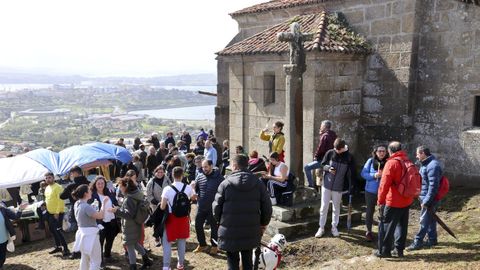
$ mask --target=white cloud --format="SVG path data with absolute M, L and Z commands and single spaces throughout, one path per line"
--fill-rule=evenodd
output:
M 124 75 L 147 76 L 199 72 L 214 72 L 216 68 L 215 52 L 222 49 L 237 33 L 238 24 L 227 14 L 263 1 L 259 0 L 208 0 L 204 1 L 192 0 L 179 0 L 175 1 L 149 0 L 126 1 L 120 0 L 85 0 L 81 1 L 59 0 L 0 1 L 0 66 L 7 67 L 46 70 L 62 73 L 73 73 L 91 75 Z

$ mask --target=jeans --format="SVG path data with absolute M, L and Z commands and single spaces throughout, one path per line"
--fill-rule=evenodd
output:
M 165 229 L 164 232 L 162 239 L 163 253 L 163 268 L 170 269 L 171 255 L 171 244 L 168 240 L 168 239 L 166 231 Z M 178 264 L 183 266 L 184 264 L 186 248 L 186 239 L 177 239 L 177 246 L 178 260 Z
M 395 239 L 394 245 L 397 250 L 402 251 L 405 249 L 405 245 L 408 229 L 409 210 L 409 206 L 404 208 L 396 208 L 385 206 L 383 214 L 383 229 L 384 235 L 383 239 L 379 236 L 379 247 L 382 247 L 381 253 L 385 255 L 391 254 L 391 250 L 393 245 L 393 239 Z
M 238 252 L 233 252 L 227 251 L 227 258 L 228 270 L 239 270 L 239 262 L 240 258 L 239 257 L 239 253 L 240 255 L 241 253 L 243 270 L 251 270 L 253 269 L 252 250 L 250 249 L 251 250 L 246 250 Z
M 340 213 L 342 194 L 341 192 L 333 191 L 329 190 L 322 186 L 321 192 L 321 196 L 322 202 L 321 200 L 320 215 L 319 224 L 320 228 L 324 228 L 325 224 L 326 224 L 330 201 L 332 201 L 332 227 L 335 228 L 338 226 Z
M 114 219 L 109 222 L 102 222 L 104 229 L 100 231 L 100 243 L 102 250 L 102 257 L 111 257 L 111 252 L 114 240 L 117 235 L 119 231 L 117 221 Z
M 136 264 L 136 254 L 135 250 L 137 250 L 138 251 L 140 255 L 144 256 L 146 253 L 145 249 L 144 248 L 141 244 L 137 243 L 134 245 L 127 245 L 126 247 L 128 252 L 128 256 L 129 264 L 131 265 Z
M 57 247 L 61 247 L 61 245 L 64 249 L 64 251 L 68 250 L 68 246 L 63 235 L 62 228 L 62 223 L 64 215 L 64 213 L 62 213 L 58 214 L 58 218 L 55 218 L 54 215 L 47 212 L 47 217 L 49 228 L 50 231 L 54 238 L 56 248 Z
M 418 232 L 414 240 L 416 244 L 421 245 L 423 244 L 423 240 L 428 233 L 428 238 L 430 243 L 436 243 L 437 241 L 437 223 L 435 219 L 433 217 L 432 213 L 435 213 L 438 207 L 438 202 L 434 202 L 430 208 L 429 212 L 426 207 L 421 209 L 420 220 L 420 227 Z
M 375 209 L 375 207 L 377 203 L 377 194 L 365 191 L 366 210 L 366 214 L 365 223 L 367 228 L 367 232 L 372 232 L 372 227 Z
M 5 242 L 0 244 L 0 268 L 2 268 L 5 262 L 6 258 L 7 249 L 6 248 L 8 241 Z
M 204 224 L 208 219 L 208 222 L 211 228 L 211 236 L 210 241 L 212 246 L 215 247 L 218 245 L 214 242 L 216 242 L 218 238 L 218 228 L 217 223 L 213 215 L 212 209 L 207 210 L 207 211 L 199 209 L 198 210 L 195 220 L 195 227 L 197 238 L 198 241 L 200 246 L 207 246 L 206 240 L 205 239 Z
M 316 186 L 312 175 L 312 170 L 318 169 L 321 167 L 321 163 L 317 161 L 312 161 L 312 162 L 305 165 L 304 169 L 307 180 L 310 187 Z

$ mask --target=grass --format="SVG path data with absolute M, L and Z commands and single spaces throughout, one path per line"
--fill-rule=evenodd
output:
M 365 225 L 356 223 L 348 235 L 345 229 L 345 223 L 339 226 L 341 238 L 334 238 L 329 236 L 319 239 L 310 236 L 296 239 L 287 239 L 288 244 L 283 256 L 283 261 L 280 269 L 390 269 L 394 270 L 419 269 L 480 269 L 480 190 L 459 189 L 452 191 L 445 200 L 443 208 L 438 214 L 450 227 L 457 234 L 459 241 L 448 235 L 442 228 L 438 227 L 439 238 L 439 245 L 433 248 L 406 253 L 405 259 L 379 259 L 371 256 L 376 244 L 364 241 Z M 79 261 L 64 260 L 57 256 L 47 254 L 53 244 L 53 238 L 19 245 L 14 254 L 8 254 L 5 269 L 25 270 L 36 269 L 40 270 L 71 269 L 78 269 Z M 215 257 L 204 253 L 198 254 L 191 253 L 197 244 L 195 234 L 191 231 L 191 237 L 187 240 L 186 269 L 226 269 L 226 255 L 221 253 Z M 110 265 L 108 269 L 128 269 L 128 265 L 123 256 L 121 237 L 117 236 L 114 244 L 113 255 L 117 262 Z M 154 266 L 150 269 L 161 269 L 162 249 L 155 247 L 150 228 L 147 228 L 145 245 L 153 250 Z M 410 222 L 407 244 L 411 242 L 418 229 L 418 209 L 411 209 Z M 69 246 L 73 245 L 74 234 L 68 234 L 67 239 Z M 176 264 L 176 259 L 172 260 L 172 265 Z M 176 251 L 171 257 L 176 258 Z

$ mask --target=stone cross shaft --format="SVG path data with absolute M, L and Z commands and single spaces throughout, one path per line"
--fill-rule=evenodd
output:
M 284 65 L 284 69 L 286 74 L 286 128 L 288 131 L 286 135 L 286 162 L 290 170 L 298 179 L 298 187 L 304 187 L 303 162 L 303 80 L 302 76 L 306 69 L 306 60 L 304 46 L 304 41 L 312 40 L 313 34 L 304 34 L 300 32 L 300 25 L 296 22 L 291 24 L 290 28 L 290 32 L 277 33 L 277 37 L 279 41 L 289 42 L 290 48 L 290 64 Z

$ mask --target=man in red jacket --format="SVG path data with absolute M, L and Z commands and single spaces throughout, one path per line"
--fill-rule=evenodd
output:
M 375 251 L 374 255 L 378 257 L 392 257 L 392 250 L 393 238 L 395 238 L 395 247 L 398 257 L 403 257 L 403 251 L 405 248 L 408 226 L 409 208 L 413 201 L 413 197 L 404 197 L 398 192 L 397 187 L 406 171 L 403 164 L 398 159 L 404 161 L 409 160 L 405 151 L 403 151 L 400 142 L 394 141 L 389 144 L 388 149 L 390 157 L 387 161 L 383 170 L 378 195 L 377 205 L 379 204 L 382 221 L 379 227 L 378 245 L 379 249 Z

